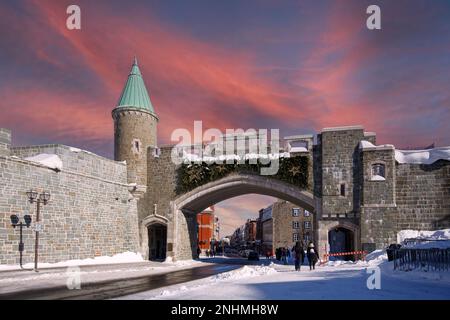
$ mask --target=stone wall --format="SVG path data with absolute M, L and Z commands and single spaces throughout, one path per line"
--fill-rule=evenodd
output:
M 433 230 L 450 227 L 450 161 L 440 160 L 431 165 L 409 164 L 396 164 L 396 184 L 397 222 L 397 229 Z
M 323 129 L 321 133 L 321 142 L 322 174 L 322 217 L 331 217 L 336 218 L 349 217 L 353 217 L 359 212 L 360 194 L 360 176 L 359 151 L 358 146 L 360 141 L 364 139 L 364 132 L 363 128 L 359 126 L 347 127 Z M 340 195 L 341 185 L 345 185 L 345 196 Z
M 50 202 L 41 209 L 41 220 L 44 229 L 40 234 L 40 262 L 54 262 L 72 259 L 81 259 L 104 255 L 112 255 L 126 251 L 138 252 L 139 246 L 136 201 L 128 191 L 126 165 L 82 151 L 73 151 L 67 146 L 52 145 L 34 147 L 12 148 L 13 157 L 0 156 L 0 264 L 18 264 L 18 256 L 19 231 L 10 226 L 10 215 L 17 214 L 22 217 L 26 213 L 31 213 L 34 222 L 36 211 L 36 204 L 29 204 L 25 191 L 32 189 L 51 192 Z M 40 153 L 54 153 L 60 156 L 63 162 L 63 169 L 58 172 L 42 165 L 23 160 L 17 157 L 34 155 Z M 31 229 L 24 229 L 24 263 L 32 262 L 34 257 L 34 234 Z

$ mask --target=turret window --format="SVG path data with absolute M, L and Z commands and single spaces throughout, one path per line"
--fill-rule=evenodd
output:
M 134 154 L 138 154 L 141 153 L 141 143 L 139 139 L 133 139 L 132 144 L 132 151 Z
M 385 165 L 380 163 L 377 163 L 372 165 L 371 178 L 372 181 L 384 181 L 385 179 Z

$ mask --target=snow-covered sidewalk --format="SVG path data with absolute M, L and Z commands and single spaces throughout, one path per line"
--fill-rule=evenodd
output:
M 122 297 L 122 299 L 210 299 L 253 300 L 276 299 L 290 300 L 295 299 L 301 300 L 309 299 L 450 299 L 450 274 L 415 272 L 394 272 L 392 264 L 386 261 L 386 256 L 384 252 L 377 251 L 368 256 L 369 261 L 353 263 L 347 262 L 330 262 L 311 271 L 307 266 L 303 266 L 300 272 L 294 271 L 292 266 L 277 265 L 273 264 L 266 266 L 245 266 L 236 270 L 199 280 Z M 367 272 L 367 268 L 379 267 L 381 289 L 368 289 L 367 280 L 373 274 Z

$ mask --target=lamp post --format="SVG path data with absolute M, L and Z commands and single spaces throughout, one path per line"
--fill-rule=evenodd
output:
M 23 240 L 23 226 L 25 226 L 28 228 L 30 227 L 32 219 L 30 215 L 25 215 L 24 218 L 25 223 L 23 223 L 20 219 L 18 215 L 11 215 L 10 217 L 12 228 L 19 227 L 20 233 L 19 249 L 20 261 L 20 266 L 23 270 L 23 262 L 22 264 L 23 258 L 24 245 Z
M 35 228 L 35 264 L 34 271 L 38 272 L 38 255 L 39 237 L 39 233 L 41 229 L 41 225 L 39 224 L 40 220 L 40 206 L 41 204 L 46 205 L 48 202 L 50 198 L 50 193 L 45 191 L 40 194 L 39 193 L 33 190 L 31 190 L 27 192 L 28 199 L 30 203 L 36 203 L 37 205 L 36 217 Z

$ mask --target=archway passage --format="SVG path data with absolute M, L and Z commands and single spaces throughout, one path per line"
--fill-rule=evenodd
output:
M 330 253 L 335 253 L 350 252 L 354 251 L 354 233 L 350 230 L 341 227 L 337 227 L 330 230 L 328 235 L 329 243 Z M 352 260 L 355 258 L 352 256 L 339 256 L 335 257 L 330 257 L 330 260 Z
M 174 254 L 177 259 L 191 259 L 197 256 L 198 241 L 197 237 L 196 214 L 207 208 L 224 200 L 242 195 L 253 194 L 265 195 L 284 200 L 299 206 L 311 212 L 315 212 L 315 203 L 312 193 L 281 181 L 263 176 L 247 174 L 231 174 L 221 179 L 208 183 L 180 196 L 172 202 L 175 217 L 177 221 L 175 224 L 174 237 L 169 240 L 174 242 L 176 247 Z
M 148 227 L 148 234 L 149 260 L 157 261 L 161 261 L 166 259 L 167 234 L 167 226 L 160 224 L 153 224 Z

